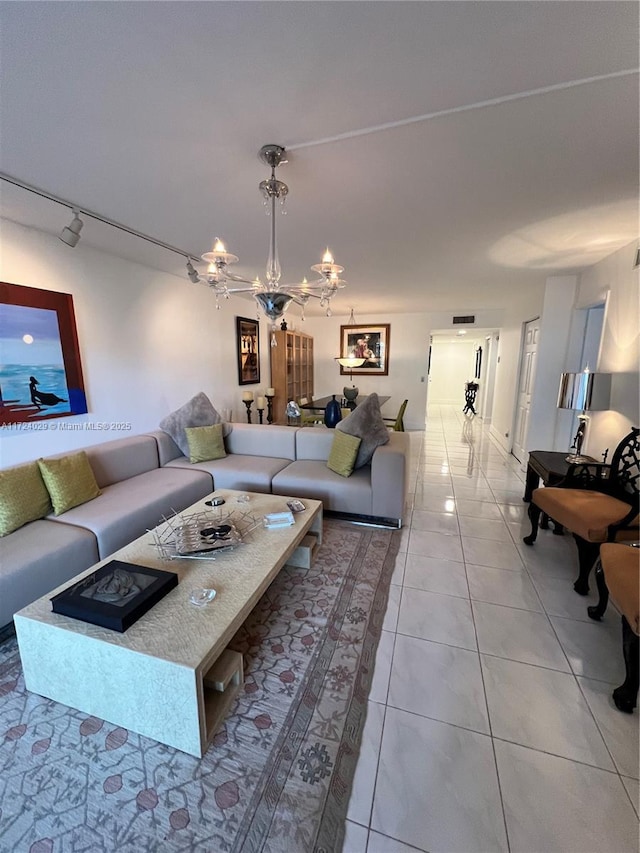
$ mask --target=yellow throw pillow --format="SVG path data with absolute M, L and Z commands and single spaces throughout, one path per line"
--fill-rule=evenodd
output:
M 0 537 L 5 536 L 29 522 L 42 518 L 51 512 L 51 502 L 36 461 L 0 472 Z
M 344 477 L 348 477 L 352 474 L 361 442 L 361 438 L 336 430 L 329 457 L 327 463 L 327 468 Z
M 188 445 L 190 463 L 195 463 L 218 459 L 226 457 L 226 452 L 223 437 L 223 426 L 221 422 L 210 426 L 190 427 L 185 428 Z
M 87 455 L 84 451 L 56 459 L 39 459 L 38 464 L 45 484 L 51 498 L 54 514 L 57 516 L 74 507 L 82 504 L 98 496 L 100 492 Z

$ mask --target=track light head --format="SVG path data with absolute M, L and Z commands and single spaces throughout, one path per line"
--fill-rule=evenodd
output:
M 80 232 L 84 224 L 79 217 L 80 211 L 75 209 L 73 210 L 74 216 L 70 224 L 63 228 L 59 236 L 60 240 L 72 248 L 76 246 L 80 238 Z
M 187 262 L 186 266 L 189 279 L 194 283 L 198 283 L 200 280 L 199 274 L 193 265 L 190 258 L 187 258 Z

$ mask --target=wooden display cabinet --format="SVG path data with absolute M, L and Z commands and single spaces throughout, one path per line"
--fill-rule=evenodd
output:
M 277 346 L 271 348 L 271 385 L 275 391 L 273 406 L 274 422 L 282 422 L 286 419 L 285 408 L 290 400 L 299 401 L 302 397 L 312 400 L 314 391 L 313 338 L 305 333 L 287 330 L 274 332 Z

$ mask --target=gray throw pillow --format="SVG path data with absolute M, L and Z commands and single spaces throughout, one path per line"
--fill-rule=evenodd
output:
M 189 448 L 185 428 L 192 427 L 210 426 L 222 422 L 222 418 L 204 392 L 200 392 L 180 408 L 164 418 L 159 425 L 160 429 L 168 433 L 185 456 L 189 456 Z M 223 435 L 227 435 L 233 430 L 230 424 L 223 424 Z
M 382 418 L 379 401 L 377 394 L 373 392 L 343 420 L 337 424 L 336 429 L 341 430 L 348 434 L 362 438 L 355 464 L 356 469 L 369 463 L 377 447 L 387 443 L 389 439 L 389 431 Z

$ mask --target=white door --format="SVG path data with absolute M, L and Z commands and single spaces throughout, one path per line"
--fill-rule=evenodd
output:
M 527 458 L 526 445 L 531 397 L 535 376 L 538 343 L 540 327 L 540 322 L 539 318 L 525 324 L 522 352 L 515 423 L 512 453 L 521 463 Z

